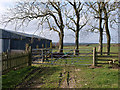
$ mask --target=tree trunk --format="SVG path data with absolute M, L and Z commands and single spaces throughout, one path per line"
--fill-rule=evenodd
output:
M 76 31 L 75 34 L 75 50 L 74 54 L 77 55 L 79 54 L 79 49 L 78 51 L 79 47 L 79 31 Z
M 105 20 L 105 26 L 107 39 L 107 55 L 110 55 L 110 42 L 111 40 L 109 31 L 108 24 L 108 20 Z
M 59 33 L 59 48 L 58 52 L 61 53 L 63 52 L 63 44 L 64 32 L 63 31 Z
M 80 19 L 80 15 L 78 11 L 77 12 L 77 8 L 75 12 L 76 12 L 77 20 L 77 22 L 75 34 L 75 49 L 74 53 L 75 55 L 79 55 L 79 30 L 80 32 L 79 28 L 80 24 L 79 26 Z
M 97 50 L 101 53 L 99 54 L 102 55 L 103 45 L 103 30 L 101 26 L 102 24 L 102 20 L 103 19 L 99 18 L 99 29 L 100 33 L 99 42 L 99 50 Z
M 100 34 L 99 41 L 99 46 L 98 50 L 102 56 L 103 42 L 102 44 L 103 40 L 103 35 L 102 22 L 102 8 L 101 10 L 99 5 L 99 30 Z
M 103 11 L 104 9 L 104 13 L 105 17 L 104 15 L 105 23 L 105 27 L 107 39 L 107 55 L 110 55 L 110 43 L 111 39 L 109 30 L 108 26 L 109 28 L 108 23 L 108 17 L 107 12 L 105 7 L 104 5 Z
M 63 53 L 63 45 L 64 33 L 64 25 L 62 15 L 62 11 L 59 9 L 58 8 L 58 13 L 60 22 L 60 26 L 58 26 L 60 30 L 59 37 L 59 51 L 57 52 L 62 53 Z
M 75 49 L 79 49 L 79 32 L 76 31 L 75 36 Z

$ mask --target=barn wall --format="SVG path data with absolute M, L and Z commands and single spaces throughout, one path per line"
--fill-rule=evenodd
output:
M 2 39 L 2 30 L 0 30 L 0 39 Z
M 12 39 L 11 42 L 11 48 L 10 46 L 11 50 L 25 50 L 26 43 L 29 41 L 25 40 L 27 39 L 21 40 Z
M 38 40 L 39 39 L 34 39 L 32 45 L 31 43 L 32 48 L 36 48 L 37 44 L 39 47 L 40 48 L 42 48 L 42 44 L 43 44 L 45 48 L 49 48 L 50 46 L 50 44 L 51 40 L 44 39 Z M 46 45 L 47 43 L 47 47 Z
M 47 48 L 50 48 L 50 44 L 51 40 L 47 40 L 46 45 L 47 43 Z
M 7 38 L 8 40 L 11 36 L 11 33 L 5 32 L 7 31 L 2 30 L 2 38 Z
M 2 46 L 3 52 L 5 52 L 10 49 L 9 48 L 10 39 L 3 39 L 2 42 Z
M 2 30 L 0 30 L 0 52 L 1 54 L 3 50 L 2 49 Z
M 26 36 L 22 36 L 20 33 L 20 36 L 18 32 L 18 34 L 15 32 L 12 33 L 12 31 L 9 31 L 0 29 L 0 39 L 3 39 L 1 40 L 0 41 L 0 52 L 3 52 L 1 51 L 6 52 L 8 50 L 25 50 L 25 48 L 26 44 L 30 44 L 29 45 L 33 47 L 31 48 L 36 48 L 37 44 L 39 48 L 42 48 L 42 43 L 46 49 L 47 48 L 51 47 L 50 46 L 50 42 L 52 41 L 47 39 L 41 38 L 35 38 L 33 39 L 33 43 L 31 43 L 31 39 L 32 37 L 28 35 L 28 38 L 26 34 Z M 46 46 L 47 44 L 47 47 Z
M 33 38 L 33 42 L 31 44 L 32 48 L 36 48 L 37 44 L 39 47 L 40 48 L 42 48 L 42 45 L 43 41 L 42 40 L 34 39 Z

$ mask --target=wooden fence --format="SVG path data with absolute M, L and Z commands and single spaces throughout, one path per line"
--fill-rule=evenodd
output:
M 110 52 L 110 55 L 107 55 L 107 52 L 102 52 L 102 55 L 99 54 L 101 53 L 96 51 L 96 47 L 94 47 L 93 50 L 93 66 L 95 66 L 99 64 L 112 64 L 116 62 L 118 62 L 118 53 L 116 52 Z
M 52 59 L 53 55 L 55 56 L 57 54 L 53 53 L 55 54 L 52 54 L 51 50 L 47 50 L 46 48 L 46 50 L 42 49 L 43 50 L 42 52 L 40 51 L 41 49 L 39 51 L 37 48 L 37 50 L 37 52 L 32 52 L 35 51 L 36 51 L 36 50 L 31 50 L 31 48 L 28 49 L 30 50 L 26 53 L 21 55 L 16 55 L 12 56 L 8 54 L 2 58 L 2 71 L 3 73 L 6 72 L 10 71 L 12 69 L 16 69 L 21 67 L 30 66 L 31 66 L 33 57 L 36 59 L 36 57 L 42 57 L 40 58 L 42 61 L 43 63 L 45 59 L 46 61 L 48 56 L 50 56 L 48 57 Z M 106 55 L 108 54 L 105 52 L 103 52 L 103 55 L 101 55 L 99 54 L 101 53 L 96 51 L 96 47 L 92 49 L 94 50 L 93 51 L 88 53 L 89 52 L 85 53 L 79 53 L 79 56 L 82 57 L 87 57 L 87 55 L 91 55 L 88 57 L 91 57 L 92 58 L 93 56 L 93 66 L 95 66 L 99 64 L 106 64 L 115 63 L 117 61 L 118 63 L 118 53 L 114 52 L 111 52 L 110 55 Z M 74 53 L 69 52 L 68 54 L 67 52 L 68 56 L 70 55 L 73 55 Z M 35 56 L 31 54 L 36 54 Z M 81 56 L 81 55 L 85 55 L 86 56 Z M 64 57 L 66 56 L 64 55 L 63 55 Z M 92 55 L 90 54 L 94 54 Z
M 63 49 L 63 52 L 59 53 L 61 52 L 56 52 L 59 50 L 57 49 L 48 49 L 50 48 L 46 49 L 47 48 L 42 49 L 38 48 L 40 49 L 33 49 L 32 52 L 32 64 L 39 64 L 54 65 L 92 65 L 92 56 L 93 52 L 92 54 L 92 49 L 80 49 L 79 51 L 79 55 L 78 53 L 76 56 L 75 51 L 74 49 Z
M 8 54 L 8 53 L 3 56 L 2 57 L 2 72 L 3 74 L 7 72 L 9 72 L 9 71 L 14 69 L 15 70 L 19 68 L 27 66 L 31 66 L 31 53 L 28 52 L 28 53 L 21 54 L 15 55 L 12 56 Z

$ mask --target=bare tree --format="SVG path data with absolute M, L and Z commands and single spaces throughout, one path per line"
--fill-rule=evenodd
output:
M 107 38 L 107 53 L 109 56 L 110 52 L 110 43 L 111 39 L 109 27 L 110 28 L 109 26 L 111 26 L 111 28 L 114 28 L 112 26 L 115 26 L 112 24 L 117 24 L 118 22 L 117 23 L 116 19 L 117 21 L 116 16 L 118 12 L 116 11 L 118 8 L 118 3 L 116 2 L 111 2 L 111 0 L 108 0 L 106 3 L 104 0 L 100 2 L 88 3 L 90 4 L 86 3 L 87 5 L 88 6 L 93 9 L 94 12 L 91 12 L 95 14 L 93 15 L 96 16 L 96 12 L 99 12 L 97 13 L 99 16 L 94 18 L 99 19 L 99 24 L 100 38 L 99 45 L 99 49 L 101 53 L 102 56 L 102 33 L 105 26 L 105 30 Z M 100 22 L 104 20 L 103 27 L 103 28 L 100 29 Z M 98 7 L 96 7 L 95 6 L 96 4 L 94 3 L 98 3 Z M 97 27 L 92 27 L 95 29 L 97 29 Z M 98 8 L 98 11 L 97 9 Z M 114 18 L 111 18 L 112 17 Z
M 63 15 L 63 10 L 62 9 L 64 5 L 59 2 L 48 2 L 48 4 L 46 4 L 46 6 L 47 12 L 46 10 L 45 14 L 48 13 L 49 13 L 49 16 L 51 16 L 53 18 L 56 25 L 51 25 L 50 21 L 50 17 L 49 17 L 46 18 L 48 25 L 51 31 L 52 30 L 53 30 L 57 32 L 59 36 L 59 52 L 63 52 L 63 46 L 64 32 L 64 26 L 65 28 L 63 20 L 63 16 L 62 13 Z M 53 6 L 51 7 L 55 10 L 53 11 L 52 11 L 50 6 Z
M 85 18 L 85 13 L 83 16 L 82 14 L 84 13 L 82 12 L 84 4 L 79 0 L 80 1 L 76 0 L 78 1 L 74 0 L 74 2 L 68 0 L 66 1 L 70 4 L 68 6 L 72 7 L 72 10 L 71 7 L 69 11 L 67 8 L 66 14 L 65 14 L 67 18 L 67 22 L 66 25 L 68 28 L 68 29 L 72 30 L 75 34 L 75 54 L 78 55 L 79 51 L 78 52 L 79 46 L 79 34 L 80 30 L 87 24 L 88 21 L 86 16 Z M 84 21 L 86 22 L 83 22 L 81 18 L 84 18 Z M 69 12 L 72 11 L 72 13 Z M 81 23 L 82 22 L 84 23 Z
M 92 26 L 92 29 L 95 30 L 95 29 L 99 30 L 100 34 L 99 41 L 99 46 L 98 50 L 102 56 L 103 44 L 103 34 L 102 21 L 102 2 L 90 2 L 85 4 L 88 6 L 90 13 L 92 13 L 94 15 L 94 19 L 98 19 L 99 21 L 99 28 L 95 26 Z M 90 11 L 90 9 L 91 9 L 91 10 Z
M 110 0 L 107 2 L 102 2 L 102 7 L 104 14 L 105 28 L 107 39 L 107 53 L 109 56 L 110 52 L 110 45 L 111 39 L 109 27 L 109 19 L 116 21 L 115 17 L 114 19 L 108 18 L 112 15 L 114 15 L 112 13 L 114 10 L 115 12 L 118 7 L 118 4 L 116 2 L 112 2 L 111 4 Z M 113 13 L 115 14 L 118 12 Z M 109 4 L 109 2 L 110 2 L 110 3 Z
M 48 24 L 46 25 L 49 26 L 49 29 L 52 30 L 56 31 L 58 33 L 59 37 L 59 52 L 63 52 L 63 43 L 64 33 L 64 29 L 63 14 L 62 16 L 63 10 L 63 5 L 64 7 L 63 3 L 57 2 L 56 2 L 53 0 L 52 2 L 49 0 L 47 0 L 49 1 L 44 3 L 36 0 L 31 0 L 27 1 L 21 1 L 17 3 L 15 7 L 10 9 L 8 13 L 5 16 L 4 14 L 3 20 L 3 24 L 4 22 L 7 26 L 8 23 L 12 23 L 16 25 L 15 27 L 20 27 L 26 25 L 27 27 L 29 23 L 34 20 L 38 20 L 37 28 L 38 27 L 39 29 L 40 25 Z M 54 24 L 49 23 L 52 21 Z

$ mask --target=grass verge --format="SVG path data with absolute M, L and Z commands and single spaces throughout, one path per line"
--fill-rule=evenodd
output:
M 28 73 L 32 71 L 32 70 L 36 68 L 37 67 L 26 67 L 21 69 L 14 71 L 16 70 L 13 70 L 4 75 L 2 75 L 2 88 L 15 88 L 16 85 L 22 82 L 22 81 Z

